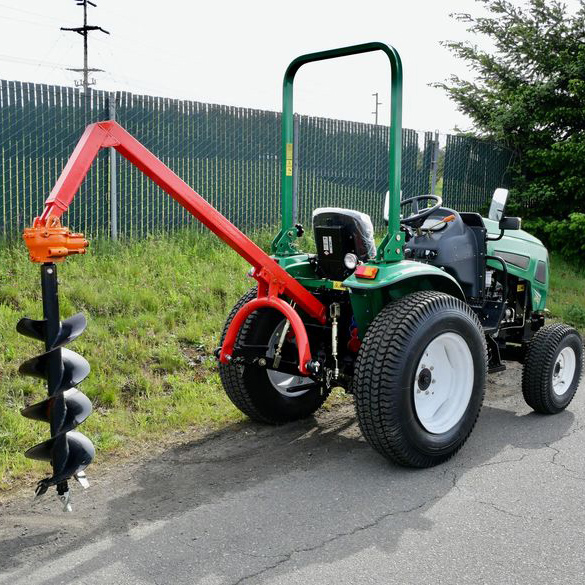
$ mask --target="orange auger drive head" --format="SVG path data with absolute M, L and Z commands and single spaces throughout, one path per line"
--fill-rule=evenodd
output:
M 24 230 L 23 238 L 28 249 L 31 261 L 37 263 L 44 263 L 63 262 L 66 257 L 73 254 L 85 254 L 88 242 L 81 233 L 72 233 L 67 227 L 62 227 L 59 219 L 55 217 L 49 217 L 44 224 L 38 216 L 34 221 L 33 226 Z

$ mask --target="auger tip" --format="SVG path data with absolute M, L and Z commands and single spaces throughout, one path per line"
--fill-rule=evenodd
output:
M 60 499 L 63 505 L 63 511 L 71 513 L 73 510 L 72 511 L 71 500 L 71 494 L 70 490 L 68 490 L 63 493 L 59 495 L 59 499 Z
M 34 498 L 36 499 L 39 498 L 45 494 L 48 489 L 49 485 L 47 484 L 46 480 L 42 480 L 40 481 L 39 481 L 36 488 L 35 489 L 35 494 Z

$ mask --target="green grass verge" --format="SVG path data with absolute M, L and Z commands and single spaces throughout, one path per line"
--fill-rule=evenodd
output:
M 207 358 L 216 346 L 227 312 L 252 283 L 246 274 L 249 267 L 243 259 L 212 235 L 182 233 L 178 236 L 117 243 L 94 241 L 86 257 L 73 257 L 59 267 L 61 313 L 63 318 L 80 311 L 88 318 L 87 331 L 69 347 L 87 358 L 93 370 L 80 388 L 91 398 L 95 411 L 81 429 L 94 441 L 98 454 L 125 449 L 146 439 L 153 440 L 170 429 L 179 430 L 194 424 L 213 428 L 243 418 L 222 392 L 214 361 Z M 32 469 L 38 476 L 46 466 L 26 459 L 22 454 L 27 448 L 47 438 L 47 426 L 21 417 L 19 408 L 44 398 L 45 389 L 40 381 L 17 374 L 18 365 L 26 359 L 43 351 L 41 344 L 15 333 L 15 325 L 21 316 L 42 318 L 39 267 L 29 262 L 23 244 L 15 243 L 0 246 L 0 472 L 0 490 L 10 487 L 16 479 Z M 261 234 L 257 241 L 265 246 L 269 243 L 268 234 Z
M 577 268 L 565 260 L 558 254 L 552 254 L 551 259 L 550 290 L 547 305 L 552 317 L 574 326 L 579 329 L 585 334 L 585 270 Z
M 183 232 L 178 235 L 123 242 L 95 241 L 85 257 L 71 258 L 59 266 L 61 307 L 63 319 L 81 310 L 89 320 L 87 331 L 69 346 L 90 361 L 92 372 L 80 387 L 94 403 L 94 412 L 81 429 L 96 444 L 98 459 L 108 453 L 124 453 L 146 442 L 156 442 L 172 433 L 193 427 L 216 428 L 243 418 L 222 392 L 214 361 L 208 357 L 216 345 L 226 315 L 235 302 L 253 283 L 246 276 L 248 264 L 212 234 Z M 41 317 L 39 267 L 29 262 L 22 243 L 0 243 L 0 490 L 6 490 L 28 473 L 39 479 L 47 469 L 46 465 L 24 458 L 23 451 L 48 437 L 48 426 L 23 418 L 19 412 L 21 406 L 44 399 L 45 387 L 37 380 L 17 375 L 18 366 L 28 358 L 42 352 L 41 344 L 15 333 L 15 325 L 21 316 Z M 585 273 L 576 271 L 559 257 L 553 257 L 549 307 L 555 317 L 585 329 Z M 269 246 L 270 234 L 264 231 L 254 238 L 265 250 Z

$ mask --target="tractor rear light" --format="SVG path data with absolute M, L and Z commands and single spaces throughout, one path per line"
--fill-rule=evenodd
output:
M 378 272 L 378 268 L 374 266 L 359 265 L 354 273 L 356 277 L 364 279 L 375 279 Z
M 348 270 L 353 270 L 357 267 L 358 263 L 358 258 L 355 254 L 351 253 L 347 253 L 344 257 L 343 261 L 345 266 Z

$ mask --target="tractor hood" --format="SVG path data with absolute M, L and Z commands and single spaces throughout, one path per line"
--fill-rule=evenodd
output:
M 549 277 L 549 267 L 548 252 L 540 240 L 523 230 L 506 230 L 502 239 L 487 241 L 487 253 L 492 256 L 497 256 L 506 262 L 508 273 L 519 278 L 526 280 L 529 284 L 532 298 L 532 309 L 538 311 L 545 308 Z M 499 236 L 500 232 L 498 222 L 484 218 L 484 223 L 490 236 Z M 487 265 L 497 269 L 501 268 L 499 262 L 490 259 Z
M 523 230 L 507 230 L 504 237 L 521 240 L 542 246 L 544 246 L 540 240 L 527 232 Z M 496 221 L 485 218 L 483 218 L 484 223 L 489 235 L 499 236 L 500 231 L 498 222 Z

